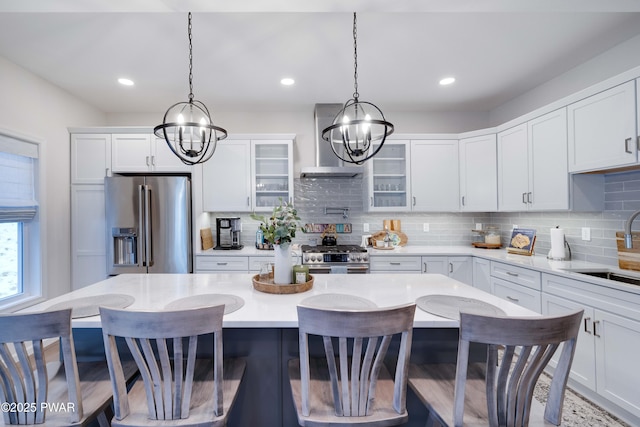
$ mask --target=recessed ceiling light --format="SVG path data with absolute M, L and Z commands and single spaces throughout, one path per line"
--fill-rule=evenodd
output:
M 439 84 L 445 86 L 445 85 L 449 85 L 455 82 L 455 78 L 453 77 L 447 77 L 440 80 Z
M 282 85 L 289 86 L 293 85 L 295 82 L 296 81 L 292 78 L 284 78 L 280 81 Z
M 135 83 L 131 80 L 126 78 L 119 78 L 118 81 L 121 84 L 125 86 L 133 86 L 134 84 Z

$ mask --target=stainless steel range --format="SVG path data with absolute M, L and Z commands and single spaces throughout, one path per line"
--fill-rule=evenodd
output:
M 366 249 L 356 245 L 315 246 L 304 245 L 301 247 L 302 253 L 302 264 L 308 266 L 311 274 L 343 273 L 352 274 L 363 274 L 369 272 L 369 257 Z

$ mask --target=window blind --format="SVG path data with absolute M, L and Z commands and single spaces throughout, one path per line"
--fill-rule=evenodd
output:
M 38 148 L 37 144 L 29 142 L 6 135 L 0 133 L 0 222 L 22 222 L 31 220 L 37 212 L 36 188 L 35 186 L 36 164 L 38 156 Z

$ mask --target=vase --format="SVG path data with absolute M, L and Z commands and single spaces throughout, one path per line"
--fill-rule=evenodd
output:
M 275 257 L 274 268 L 274 284 L 292 284 L 291 278 L 292 276 L 291 251 L 292 247 L 289 243 L 287 246 L 274 245 L 274 253 Z

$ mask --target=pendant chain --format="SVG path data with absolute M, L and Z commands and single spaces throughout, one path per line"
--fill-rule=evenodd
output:
M 192 82 L 193 78 L 192 67 L 193 69 L 192 62 L 193 57 L 192 52 L 192 25 L 191 21 L 192 17 L 191 12 L 189 12 L 188 17 L 188 28 L 189 50 L 189 102 L 192 103 L 194 97 L 193 92 L 193 86 Z
M 356 14 L 354 11 L 353 18 L 353 28 L 354 50 L 354 92 L 353 96 L 355 101 L 357 102 L 359 97 L 358 88 L 358 84 L 357 80 L 358 76 L 357 51 L 357 29 Z

